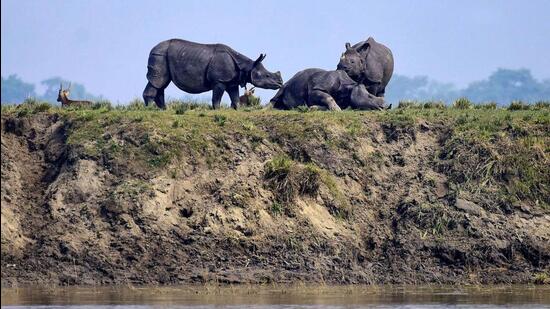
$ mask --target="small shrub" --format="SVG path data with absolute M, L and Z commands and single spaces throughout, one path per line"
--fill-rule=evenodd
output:
M 218 124 L 220 126 L 224 126 L 226 122 L 227 118 L 225 115 L 214 115 L 214 122 Z
M 242 122 L 242 124 L 243 128 L 247 131 L 252 131 L 255 127 L 254 123 L 249 121 L 244 121 L 246 122 Z
M 276 202 L 274 202 L 271 207 L 271 212 L 276 215 L 282 214 L 284 210 L 284 208 L 283 204 Z
M 207 103 L 201 102 L 194 100 L 185 101 L 179 100 L 172 100 L 168 102 L 167 107 L 170 110 L 172 110 L 178 115 L 184 114 L 186 111 L 191 110 L 206 110 L 210 109 L 210 105 Z
M 319 167 L 312 163 L 308 163 L 304 168 L 299 178 L 299 188 L 300 194 L 304 194 L 312 196 L 316 196 L 319 190 L 320 185 L 321 181 L 321 171 Z
M 402 100 L 404 101 L 399 101 L 397 109 L 407 109 L 418 108 L 422 108 L 422 104 L 417 101 L 409 100 Z
M 550 101 L 537 101 L 533 106 L 533 108 L 537 110 L 550 108 Z
M 128 110 L 142 110 L 146 109 L 146 107 L 144 102 L 142 99 L 136 98 L 128 103 L 128 104 L 125 108 Z M 155 105 L 154 102 L 150 102 L 150 105 Z
M 539 273 L 535 275 L 533 281 L 536 284 L 550 284 L 550 277 L 548 274 L 544 273 Z
M 102 101 L 98 101 L 92 104 L 91 108 L 95 110 L 101 109 L 112 110 L 113 108 L 111 102 L 107 100 L 100 100 Z
M 186 112 L 188 108 L 189 107 L 183 104 L 177 104 L 177 105 L 173 107 L 173 111 L 174 110 L 176 115 L 181 115 L 185 113 L 185 110 Z
M 34 108 L 34 113 L 49 111 L 52 106 L 47 102 L 40 102 L 42 103 L 38 103 Z
M 518 100 L 516 101 L 512 101 L 508 107 L 508 110 L 512 111 L 523 110 L 529 110 L 530 108 L 530 106 L 522 101 Z
M 33 106 L 38 104 L 41 103 L 38 99 L 33 97 L 29 97 L 24 100 L 21 105 L 26 105 Z
M 463 97 L 454 101 L 453 106 L 454 108 L 461 109 L 469 109 L 473 107 L 473 106 L 472 102 L 468 99 L 464 97 Z
M 18 117 L 23 117 L 27 116 L 30 112 L 28 108 L 21 108 L 17 110 L 16 115 Z
M 444 109 L 447 107 L 445 103 L 442 101 L 430 101 L 426 102 L 421 106 L 425 109 Z
M 295 164 L 290 158 L 284 155 L 280 155 L 268 162 L 266 164 L 264 168 L 264 177 L 274 192 L 277 200 L 284 203 L 292 201 L 296 194 L 296 187 L 295 177 L 292 175 Z
M 16 113 L 17 117 L 23 117 L 29 114 L 34 114 L 47 111 L 51 109 L 52 105 L 50 103 L 37 100 L 36 98 L 27 98 L 24 102 L 16 107 L 17 112 Z

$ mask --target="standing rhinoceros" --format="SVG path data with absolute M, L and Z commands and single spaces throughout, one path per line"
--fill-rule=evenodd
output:
M 148 61 L 148 70 L 147 75 L 148 83 L 143 93 L 143 98 L 147 106 L 151 99 L 161 108 L 165 109 L 164 90 L 171 81 L 180 89 L 189 93 L 200 93 L 213 90 L 212 100 L 213 108 L 218 109 L 224 90 L 230 95 L 232 108 L 237 108 L 239 100 L 239 86 L 243 87 L 246 83 L 250 83 L 257 87 L 269 89 L 279 89 L 283 84 L 280 72 L 273 73 L 266 70 L 262 64 L 265 55 L 261 54 L 255 61 L 222 44 L 201 44 L 179 39 L 171 39 L 160 43 L 151 50 Z
M 393 73 L 394 61 L 391 50 L 387 47 L 377 42 L 371 36 L 366 40 L 351 46 L 350 43 L 346 43 L 346 50 L 342 55 L 339 63 L 337 67 L 338 70 L 344 70 L 352 79 L 365 85 L 370 93 L 382 98 L 385 93 L 385 89 Z
M 286 82 L 283 86 L 271 100 L 274 108 L 281 109 L 290 109 L 301 105 L 314 106 L 318 106 L 332 110 L 340 110 L 344 108 L 350 107 L 354 109 L 369 110 L 377 110 L 385 108 L 384 99 L 373 95 L 369 93 L 364 85 L 357 82 L 350 78 L 344 71 L 340 70 L 328 71 L 315 68 L 311 68 L 299 72 Z

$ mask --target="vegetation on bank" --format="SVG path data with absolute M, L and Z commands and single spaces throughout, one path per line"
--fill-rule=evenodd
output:
M 549 167 L 550 139 L 550 102 L 538 102 L 533 105 L 514 100 L 508 107 L 500 108 L 493 103 L 475 104 L 463 97 L 450 106 L 437 102 L 402 102 L 393 110 L 372 112 L 352 111 L 334 112 L 314 111 L 304 108 L 288 111 L 255 108 L 211 110 L 208 103 L 171 101 L 166 111 L 159 110 L 154 106 L 145 107 L 142 101 L 136 100 L 126 105 L 114 106 L 108 101 L 97 102 L 90 108 L 72 108 L 64 109 L 31 99 L 18 106 L 2 106 L 2 115 L 20 118 L 39 113 L 51 113 L 70 120 L 68 143 L 81 149 L 88 156 L 96 158 L 108 158 L 121 161 L 129 159 L 142 163 L 145 168 L 162 168 L 178 158 L 184 146 L 192 156 L 202 159 L 210 166 L 229 159 L 230 154 L 224 151 L 226 137 L 237 134 L 253 148 L 267 142 L 289 144 L 290 151 L 268 162 L 265 169 L 266 179 L 277 198 L 280 208 L 286 207 L 296 195 L 314 192 L 321 186 L 332 188 L 330 177 L 324 170 L 299 152 L 297 145 L 313 140 L 323 140 L 326 146 L 354 153 L 355 140 L 369 134 L 371 123 L 380 122 L 393 132 L 387 139 L 399 139 L 402 134 L 414 132 L 417 128 L 428 129 L 432 126 L 443 127 L 442 149 L 433 163 L 450 178 L 457 194 L 462 190 L 481 196 L 490 195 L 493 199 L 488 207 L 502 208 L 527 199 L 546 209 L 550 204 L 550 173 Z M 344 217 L 350 215 L 345 204 L 335 208 Z M 376 154 L 372 161 L 361 164 L 376 164 Z
M 434 282 L 477 283 L 548 282 L 548 225 L 544 216 L 550 212 L 550 108 L 546 102 L 530 105 L 515 102 L 506 108 L 474 104 L 463 98 L 450 107 L 436 102 L 404 102 L 396 109 L 372 112 L 354 111 L 331 112 L 310 110 L 304 107 L 290 111 L 251 108 L 211 110 L 208 104 L 172 101 L 164 112 L 137 100 L 123 107 L 100 102 L 89 108 L 59 108 L 38 101 L 2 108 L 3 204 L 12 201 L 14 205 L 46 205 L 24 209 L 28 214 L 19 218 L 45 218 L 47 224 L 30 222 L 9 235 L 3 227 L 3 248 L 17 247 L 20 234 L 49 241 L 29 248 L 23 257 L 3 253 L 5 264 L 17 263 L 19 268 L 2 270 L 10 276 L 53 280 L 77 283 L 86 276 L 70 277 L 62 271 L 76 268 L 109 284 L 131 276 L 140 282 L 209 282 L 219 278 L 203 275 L 204 264 L 217 270 L 220 259 L 238 275 L 243 274 L 241 261 L 251 258 L 252 272 L 231 282 L 271 282 L 300 280 L 340 282 L 401 283 Z M 253 277 L 255 269 L 270 269 L 267 277 Z M 66 229 L 77 231 L 66 240 Z M 313 273 L 322 273 L 322 277 L 306 277 Z M 5 213 L 18 207 L 4 207 Z M 40 263 L 24 264 L 36 258 Z M 44 192 L 37 200 L 35 191 Z M 37 209 L 48 215 L 36 215 Z

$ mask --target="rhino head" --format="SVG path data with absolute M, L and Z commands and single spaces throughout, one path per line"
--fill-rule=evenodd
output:
M 257 87 L 267 89 L 278 89 L 282 87 L 283 83 L 280 71 L 273 73 L 266 70 L 262 63 L 266 56 L 265 54 L 261 54 L 254 62 L 250 74 L 252 84 Z
M 346 72 L 351 78 L 357 81 L 360 81 L 362 75 L 365 68 L 364 57 L 359 51 L 352 47 L 350 43 L 346 43 L 345 48 L 346 46 L 346 51 L 341 55 L 340 60 L 337 66 L 337 70 L 342 70 Z

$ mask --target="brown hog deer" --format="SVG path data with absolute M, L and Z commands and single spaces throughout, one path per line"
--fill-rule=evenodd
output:
M 69 107 L 73 106 L 80 107 L 89 107 L 93 104 L 92 103 L 91 101 L 78 100 L 72 100 L 68 98 L 68 97 L 70 93 L 71 83 L 69 83 L 69 87 L 67 89 L 63 89 L 62 83 L 61 82 L 57 100 L 59 102 L 61 102 L 61 107 Z
M 258 98 L 254 96 L 255 88 L 256 87 L 252 87 L 249 91 L 245 85 L 245 91 L 243 95 L 239 97 L 239 104 L 240 106 L 251 107 L 259 104 L 259 102 Z

